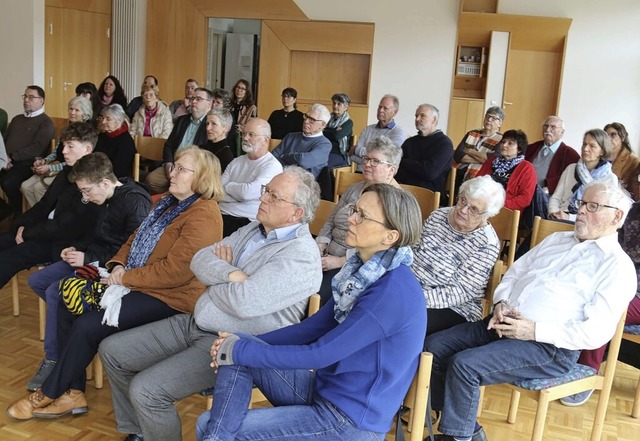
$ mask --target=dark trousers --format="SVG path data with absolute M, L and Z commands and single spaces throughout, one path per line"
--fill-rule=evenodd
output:
M 329 270 L 323 272 L 323 277 L 319 293 L 321 297 L 321 306 L 328 302 L 333 296 L 331 283 L 333 278 L 342 268 L 337 268 Z
M 7 196 L 10 205 L 13 210 L 14 214 L 19 214 L 22 210 L 22 195 L 20 189 L 22 183 L 33 175 L 31 168 L 33 164 L 32 160 L 14 162 L 11 169 L 3 173 L 0 177 L 0 185 Z
M 46 263 L 55 260 L 59 260 L 59 256 L 52 256 L 52 249 L 51 244 L 38 241 L 27 241 L 17 245 L 14 232 L 0 234 L 0 287 L 3 287 L 16 274 L 20 271 L 42 263 Z
M 227 237 L 243 226 L 247 225 L 252 221 L 247 218 L 242 217 L 238 217 L 226 214 L 222 214 L 223 222 L 223 237 Z
M 118 328 L 101 323 L 105 311 L 87 311 L 78 316 L 71 314 L 66 308 L 64 302 L 59 302 L 58 309 L 58 327 L 57 331 L 59 356 L 55 367 L 41 388 L 46 396 L 52 398 L 57 398 L 69 389 L 85 390 L 86 377 L 85 370 L 96 354 L 100 343 L 103 339 L 118 332 L 170 317 L 180 312 L 157 299 L 141 292 L 133 291 L 123 297 L 119 318 Z
M 466 323 L 466 319 L 455 312 L 451 309 L 447 308 L 441 309 L 437 309 L 427 308 L 427 325 L 426 336 L 430 336 L 435 333 L 452 327 L 462 323 Z

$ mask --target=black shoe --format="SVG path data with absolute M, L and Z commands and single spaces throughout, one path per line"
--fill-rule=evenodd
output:
M 486 434 L 481 426 L 472 436 L 472 441 L 487 441 Z M 434 435 L 434 441 L 454 441 L 454 437 L 449 435 L 439 434 Z M 428 436 L 424 441 L 430 440 Z
M 125 438 L 124 437 L 123 441 L 143 441 L 143 437 L 139 435 L 135 434 L 130 434 Z

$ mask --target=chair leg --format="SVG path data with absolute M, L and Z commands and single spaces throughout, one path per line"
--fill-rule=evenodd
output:
M 39 332 L 40 340 L 43 341 L 45 336 L 46 316 L 46 303 L 43 299 L 39 298 Z
M 631 416 L 634 418 L 640 418 L 640 377 L 638 381 L 638 386 L 636 389 L 636 393 L 632 410 Z
M 542 441 L 545 424 L 549 403 L 548 397 L 544 390 L 540 392 L 538 404 L 536 411 L 536 414 L 531 441 Z
M 16 317 L 20 315 L 19 300 L 19 291 L 18 280 L 18 276 L 17 274 L 12 277 L 11 282 L 12 291 L 13 309 L 13 316 L 17 316 Z
M 515 390 L 512 390 L 510 405 L 507 419 L 508 423 L 514 424 L 516 420 L 518 409 L 520 397 L 521 393 Z
M 93 379 L 94 363 L 95 358 L 89 364 L 86 369 L 86 380 L 91 380 Z
M 485 389 L 485 386 L 481 386 L 480 388 L 479 399 L 479 403 L 477 413 L 477 418 L 480 418 L 482 414 L 483 405 Z
M 94 368 L 94 374 L 95 388 L 98 389 L 102 389 L 103 387 L 103 366 L 100 358 L 97 354 L 94 358 L 93 362 Z

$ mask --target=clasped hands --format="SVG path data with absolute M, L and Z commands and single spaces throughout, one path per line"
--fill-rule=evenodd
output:
M 487 329 L 489 330 L 493 329 L 501 337 L 522 340 L 535 340 L 535 322 L 526 318 L 516 309 L 502 302 L 495 305 L 493 315 L 489 322 Z
M 217 373 L 219 366 L 217 362 L 217 355 L 221 345 L 224 340 L 232 334 L 225 332 L 218 332 L 218 338 L 214 342 L 210 350 L 210 354 L 212 358 L 210 365 L 214 370 Z

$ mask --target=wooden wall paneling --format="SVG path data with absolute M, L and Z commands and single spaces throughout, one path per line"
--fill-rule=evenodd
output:
M 206 17 L 257 19 L 263 20 L 267 19 L 276 20 L 297 20 L 308 21 L 309 19 L 293 0 L 272 0 L 266 1 L 244 0 L 191 0 L 195 7 Z
M 267 120 L 272 111 L 278 109 L 282 108 L 281 98 L 280 96 L 283 89 L 289 86 L 290 70 L 290 51 L 286 46 L 270 28 L 267 22 L 263 21 L 261 28 L 261 40 L 259 66 L 259 70 L 258 93 L 259 99 L 257 104 L 258 108 L 258 116 Z
M 45 0 L 45 5 L 54 7 L 79 10 L 88 12 L 92 12 L 111 15 L 112 4 L 111 0 Z
M 67 117 L 66 104 L 64 101 L 62 89 L 63 75 L 63 46 L 63 9 L 47 6 L 45 8 L 45 85 L 42 85 L 45 91 L 46 95 L 45 109 L 47 114 L 52 117 Z
M 316 101 L 320 98 L 317 91 L 319 78 L 318 74 L 319 62 L 319 54 L 316 52 L 300 51 L 291 51 L 290 58 L 290 77 L 289 84 L 298 91 L 298 100 L 304 100 Z
M 186 79 L 192 78 L 196 79 L 203 84 L 206 77 L 206 48 L 208 19 L 189 1 L 172 1 L 148 0 L 147 6 L 146 62 L 145 73 L 155 75 L 161 79 L 161 87 L 162 96 L 165 101 L 170 101 L 184 96 L 184 83 Z

